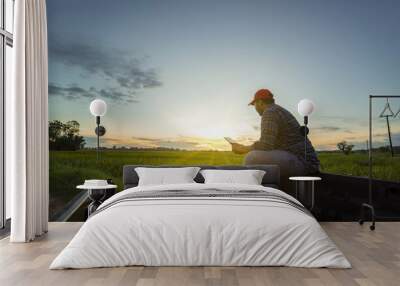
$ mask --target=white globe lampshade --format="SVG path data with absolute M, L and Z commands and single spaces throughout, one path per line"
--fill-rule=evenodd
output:
M 100 99 L 94 99 L 90 104 L 90 111 L 93 116 L 104 116 L 106 113 L 107 109 L 107 105 L 105 101 Z
M 306 99 L 302 99 L 298 104 L 298 113 L 303 116 L 308 116 L 313 112 L 315 107 L 314 103 L 310 100 Z

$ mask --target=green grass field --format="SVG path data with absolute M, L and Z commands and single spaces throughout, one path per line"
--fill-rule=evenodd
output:
M 345 155 L 341 153 L 329 152 L 323 152 L 318 155 L 321 163 L 321 169 L 323 172 L 346 175 L 357 176 L 368 176 L 368 171 L 369 167 L 368 160 L 368 154 L 359 152 L 353 153 L 349 155 Z M 391 181 L 400 181 L 400 156 L 392 157 L 388 153 L 377 152 L 373 154 L 373 178 Z
M 112 178 L 114 182 L 118 185 L 120 191 L 122 186 L 122 166 L 128 164 L 159 165 L 226 165 L 231 164 L 235 165 L 242 164 L 243 159 L 243 155 L 236 155 L 231 152 L 203 151 L 105 151 L 101 152 L 101 159 L 97 163 L 95 151 L 84 150 L 86 151 L 50 151 L 50 211 L 51 213 L 62 206 L 76 195 L 75 186 L 81 184 L 85 179 L 96 178 Z M 319 156 L 321 163 L 322 171 L 331 173 L 358 176 L 367 176 L 368 172 L 368 158 L 367 153 L 355 153 L 348 155 L 332 152 L 321 152 Z M 374 177 L 386 180 L 396 181 L 400 181 L 400 157 L 391 158 L 389 154 L 385 153 L 377 153 L 374 157 Z

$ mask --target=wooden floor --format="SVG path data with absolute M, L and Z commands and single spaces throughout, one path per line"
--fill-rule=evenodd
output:
M 171 286 L 188 285 L 253 285 L 257 286 L 266 285 L 366 285 L 400 285 L 400 223 L 392 222 L 378 223 L 376 231 L 372 232 L 368 229 L 368 225 L 360 226 L 356 223 L 322 223 L 324 228 L 350 261 L 354 267 L 348 270 L 334 269 L 312 269 L 281 267 L 132 267 L 77 270 L 48 270 L 48 266 L 81 226 L 81 223 L 50 223 L 50 229 L 47 235 L 29 244 L 10 244 L 7 237 L 0 241 L 0 285 L 50 285 L 57 286 L 66 285 L 70 286 L 79 285 L 138 285 L 142 286 L 163 285 Z

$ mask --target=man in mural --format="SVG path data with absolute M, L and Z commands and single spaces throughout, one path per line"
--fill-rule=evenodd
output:
M 232 143 L 232 152 L 239 154 L 247 154 L 244 160 L 244 165 L 265 164 L 270 164 L 279 165 L 281 173 L 282 183 L 286 185 L 289 176 L 311 174 L 319 171 L 319 161 L 311 142 L 307 139 L 307 159 L 304 158 L 304 137 L 301 133 L 299 123 L 291 113 L 282 107 L 276 104 L 272 93 L 267 89 L 261 89 L 256 92 L 253 99 L 249 104 L 255 107 L 255 109 L 261 117 L 261 134 L 260 139 L 250 146 Z

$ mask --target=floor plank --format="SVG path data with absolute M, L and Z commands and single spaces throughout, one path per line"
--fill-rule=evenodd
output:
M 400 272 L 400 222 L 382 222 L 377 224 L 377 228 L 373 233 L 368 229 L 368 225 L 360 226 L 356 223 L 346 222 L 320 223 L 331 238 L 345 254 L 352 264 L 353 268 L 348 270 L 338 269 L 315 269 L 280 267 L 128 267 L 76 270 L 62 270 L 52 271 L 48 270 L 49 265 L 55 257 L 66 245 L 82 225 L 81 223 L 50 223 L 49 233 L 31 243 L 25 244 L 10 244 L 8 238 L 0 239 L 0 285 L 68 285 L 125 285 L 148 286 L 179 286 L 183 285 L 204 286 L 228 285 L 233 286 L 296 285 L 312 286 L 323 285 L 369 285 L 399 285 L 397 277 Z

